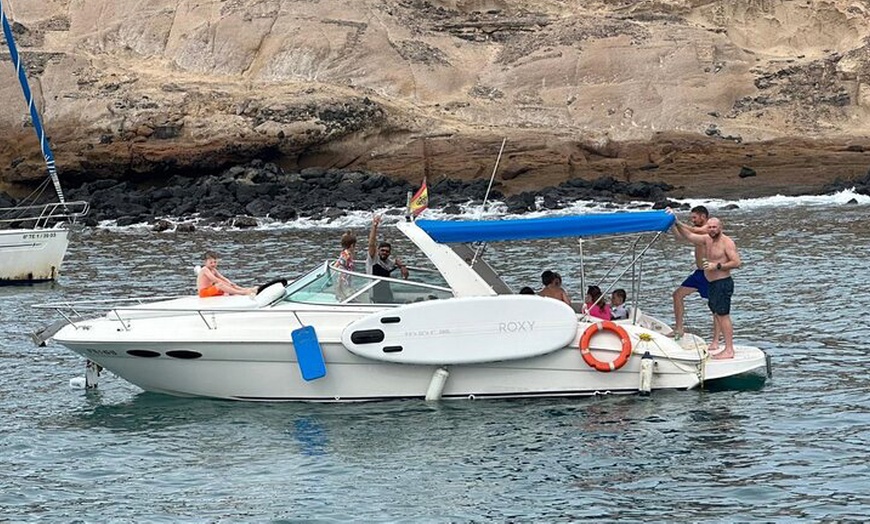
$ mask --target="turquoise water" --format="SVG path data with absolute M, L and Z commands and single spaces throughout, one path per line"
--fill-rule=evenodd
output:
M 752 379 L 721 390 L 656 392 L 647 398 L 633 396 L 519 401 L 388 402 L 354 405 L 259 404 L 176 398 L 146 393 L 109 374 L 102 377 L 99 391 L 70 389 L 69 379 L 83 375 L 83 360 L 59 346 L 33 347 L 27 333 L 56 319 L 29 306 L 35 303 L 67 299 L 192 292 L 192 266 L 209 246 L 222 251 L 222 271 L 245 285 L 298 274 L 331 255 L 338 236 L 334 229 L 241 232 L 201 231 L 186 235 L 139 230 L 85 232 L 71 249 L 59 284 L 0 289 L 3 334 L 0 338 L 0 522 L 36 521 L 63 522 L 416 521 L 779 521 L 863 521 L 870 512 L 870 378 L 868 374 L 870 294 L 864 281 L 870 237 L 867 206 L 813 205 L 722 211 L 726 231 L 736 239 L 745 263 L 738 273 L 733 315 L 737 342 L 756 344 L 772 355 L 774 376 L 764 385 Z M 542 267 L 527 267 L 530 259 L 561 272 L 571 295 L 580 297 L 576 242 L 552 241 L 517 247 L 491 246 L 486 255 L 517 286 L 536 283 Z M 652 314 L 671 319 L 670 292 L 690 271 L 691 249 L 667 237 L 649 255 L 647 286 L 659 300 L 645 305 Z M 611 243 L 584 243 L 593 278 L 616 255 Z M 705 336 L 710 325 L 703 302 L 689 299 L 687 324 Z M 397 237 L 394 250 L 410 250 Z

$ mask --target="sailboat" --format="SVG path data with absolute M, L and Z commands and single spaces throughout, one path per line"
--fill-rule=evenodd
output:
M 88 212 L 89 204 L 83 201 L 69 202 L 65 199 L 56 170 L 54 157 L 35 105 L 23 65 L 15 43 L 10 23 L 0 0 L 0 19 L 4 35 L 30 114 L 33 126 L 39 140 L 50 180 L 54 187 L 57 201 L 38 204 L 27 200 L 12 207 L 0 207 L 0 284 L 35 283 L 57 279 L 69 242 L 69 234 L 76 221 Z

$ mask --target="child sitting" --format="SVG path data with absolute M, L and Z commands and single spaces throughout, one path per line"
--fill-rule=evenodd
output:
M 588 315 L 605 320 L 611 320 L 612 316 L 610 308 L 607 304 L 605 299 L 602 295 L 601 289 L 597 286 L 589 286 L 587 293 L 588 302 L 586 303 L 587 308 L 586 308 Z
M 611 308 L 612 320 L 626 319 L 629 317 L 629 313 L 625 304 L 627 296 L 625 290 L 620 288 L 613 291 L 611 299 L 612 306 Z

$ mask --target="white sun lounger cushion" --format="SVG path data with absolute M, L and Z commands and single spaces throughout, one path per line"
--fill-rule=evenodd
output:
M 276 282 L 261 291 L 255 298 L 256 303 L 261 307 L 269 305 L 284 296 L 285 288 L 280 282 Z

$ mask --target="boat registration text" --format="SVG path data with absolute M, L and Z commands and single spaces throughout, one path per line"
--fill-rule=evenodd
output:
M 42 232 L 40 233 L 28 233 L 23 235 L 22 238 L 25 240 L 34 240 L 41 239 L 52 238 L 56 237 L 57 233 L 55 232 Z

